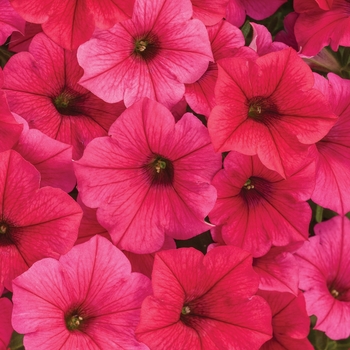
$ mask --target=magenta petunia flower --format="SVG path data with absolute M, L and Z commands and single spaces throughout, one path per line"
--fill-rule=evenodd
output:
M 315 151 L 316 167 L 316 184 L 315 189 L 311 197 L 313 201 L 322 206 L 344 215 L 350 211 L 350 179 L 349 175 L 350 153 L 350 106 L 348 102 L 350 97 L 350 81 L 342 78 L 330 72 L 327 77 L 328 81 L 321 77 L 316 80 L 315 86 L 321 90 L 327 97 L 331 105 L 333 110 L 339 117 L 337 122 L 324 138 L 317 143 Z
M 94 138 L 100 136 L 105 136 L 110 126 L 125 108 L 124 103 L 109 104 L 101 100 L 77 83 L 83 73 L 82 68 L 78 65 L 75 51 L 64 50 L 57 45 L 44 34 L 39 32 L 32 41 L 29 52 L 21 52 L 13 56 L 6 65 L 4 71 L 4 87 L 11 110 L 27 120 L 30 128 L 36 128 L 51 137 L 65 143 L 73 145 L 73 159 L 80 158 L 86 145 Z
M 145 343 L 152 349 L 208 349 L 212 350 L 233 349 L 259 349 L 264 342 L 271 338 L 271 316 L 268 306 L 261 297 L 255 296 L 259 282 L 259 278 L 252 268 L 252 259 L 249 253 L 238 248 L 226 246 L 215 248 L 205 255 L 193 248 L 186 248 L 164 251 L 156 254 L 152 276 L 153 295 L 146 297 L 142 305 L 140 323 L 136 330 L 137 339 Z
M 215 176 L 212 183 L 218 191 L 218 198 L 214 208 L 209 214 L 210 222 L 216 225 L 220 225 L 222 238 L 226 244 L 238 246 L 251 252 L 254 257 L 260 257 L 267 253 L 271 245 L 284 246 L 292 242 L 303 241 L 308 238 L 308 230 L 311 217 L 311 209 L 305 201 L 309 199 L 314 188 L 314 163 L 304 164 L 302 169 L 285 180 L 277 173 L 266 168 L 256 156 L 247 156 L 231 151 L 224 160 L 224 169 L 220 170 Z
M 78 48 L 78 61 L 84 69 L 84 74 L 79 83 L 107 102 L 116 102 L 123 99 L 127 107 L 143 97 L 147 97 L 158 101 L 170 108 L 182 98 L 185 90 L 184 84 L 196 82 L 207 69 L 209 62 L 213 59 L 207 32 L 203 23 L 196 19 L 192 19 L 192 3 L 188 0 L 179 0 L 175 2 L 171 0 L 136 0 L 132 19 L 117 24 L 108 31 L 96 31 L 92 39 Z
M 77 237 L 78 229 L 82 214 L 79 205 L 67 194 L 58 188 L 46 187 L 39 189 L 40 175 L 33 165 L 26 161 L 16 151 L 11 150 L 0 153 L 0 278 L 0 284 L 5 286 L 8 290 L 12 290 L 11 281 L 25 271 L 36 261 L 46 257 L 58 258 L 61 254 L 65 254 L 73 245 Z
M 17 143 L 12 148 L 28 161 L 33 164 L 40 173 L 41 176 L 40 187 L 49 186 L 60 188 L 66 192 L 72 191 L 76 184 L 76 180 L 73 167 L 72 156 L 72 146 L 55 140 L 35 129 L 29 129 L 28 124 L 25 119 L 22 118 L 14 113 L 14 116 L 17 122 L 23 125 L 23 131 Z
M 241 27 L 243 24 L 247 15 L 257 20 L 261 20 L 266 18 L 272 15 L 283 3 L 287 2 L 287 0 L 229 0 L 229 2 L 226 11 L 226 18 L 229 22 L 238 27 Z
M 11 4 L 22 17 L 29 22 L 42 24 L 43 29 L 46 34 L 60 46 L 70 50 L 76 49 L 81 44 L 90 38 L 96 26 L 102 29 L 107 29 L 113 26 L 117 22 L 130 18 L 133 10 L 134 0 L 86 0 L 82 1 L 74 0 L 65 0 L 61 1 L 47 0 L 33 0 L 29 2 L 25 0 L 10 0 Z
M 14 304 L 12 322 L 15 330 L 24 335 L 24 345 L 26 349 L 60 349 L 64 350 L 79 349 L 148 349 L 145 345 L 138 342 L 135 338 L 135 329 L 140 317 L 140 309 L 143 299 L 151 293 L 150 280 L 145 276 L 138 273 L 131 273 L 131 266 L 125 255 L 104 238 L 96 235 L 89 241 L 75 247 L 68 253 L 57 260 L 49 258 L 39 261 L 13 282 L 13 300 Z
M 253 265 L 254 271 L 258 273 L 260 279 L 259 290 L 291 293 L 296 296 L 298 295 L 299 275 L 299 271 L 297 263 L 293 254 L 289 251 L 292 247 L 272 247 L 264 256 L 253 259 Z
M 301 53 L 308 56 L 314 56 L 321 51 L 323 47 L 330 45 L 333 51 L 337 51 L 339 46 L 350 46 L 350 3 L 346 0 L 329 1 L 301 0 L 295 0 L 293 5 L 295 10 L 299 15 L 295 23 L 294 30 L 295 36 L 301 50 Z
M 257 155 L 264 165 L 270 169 L 276 171 L 284 177 L 289 176 L 300 168 L 308 153 L 309 146 L 324 137 L 336 121 L 337 117 L 332 113 L 328 102 L 320 92 L 313 88 L 314 80 L 311 70 L 302 60 L 293 49 L 289 48 L 284 50 L 267 54 L 253 61 L 249 61 L 238 58 L 229 58 L 219 61 L 219 75 L 215 90 L 216 105 L 213 109 L 208 120 L 208 127 L 214 147 L 218 151 L 225 151 L 234 150 L 247 155 Z
M 11 322 L 12 312 L 12 308 L 13 308 L 12 304 L 10 300 L 6 298 L 0 298 L 0 350 L 4 350 L 8 349 L 8 346 L 12 335 L 13 329 Z
M 317 318 L 317 322 L 314 328 L 325 332 L 329 338 L 336 340 L 350 337 L 350 256 L 349 252 L 350 248 L 350 223 L 348 218 L 344 216 L 337 216 L 327 221 L 317 224 L 314 229 L 317 236 L 311 238 L 297 251 L 296 256 L 300 266 L 300 282 L 299 286 L 304 292 L 308 315 L 315 315 Z
M 191 84 L 185 84 L 185 98 L 192 110 L 193 110 L 197 113 L 205 115 L 208 118 L 211 111 L 215 104 L 215 98 L 214 91 L 218 73 L 217 64 L 211 61 L 206 71 L 199 80 Z M 207 27 L 212 50 L 215 62 L 220 59 L 228 57 L 232 57 L 238 54 L 238 49 L 244 47 L 244 38 L 242 32 L 236 27 L 222 19 L 219 23 L 213 26 Z
M 0 15 L 0 45 L 4 44 L 9 36 L 14 32 L 21 32 L 23 35 L 25 28 L 25 21 L 14 9 L 11 5 L 9 0 L 0 0 L 0 10 L 1 8 Z
M 213 176 L 221 168 L 221 155 L 214 152 L 207 130 L 198 119 L 188 112 L 176 124 L 170 111 L 156 101 L 143 99 L 126 110 L 110 128 L 109 137 L 97 138 L 88 145 L 83 156 L 75 165 L 78 187 L 82 200 L 88 206 L 94 208 L 98 207 L 97 214 L 98 221 L 108 230 L 114 243 L 121 249 L 139 253 L 151 253 L 160 249 L 164 241 L 164 234 L 177 239 L 187 239 L 207 230 L 211 227 L 204 219 L 212 208 L 216 199 L 216 189 L 209 184 Z
M 212 26 L 216 24 L 222 20 L 225 16 L 226 8 L 228 4 L 229 0 L 191 0 L 193 8 L 193 18 L 196 18 L 200 20 L 207 26 Z
M 272 311 L 273 338 L 264 344 L 259 350 L 294 350 L 298 349 L 307 350 L 313 350 L 314 348 L 307 338 L 310 328 L 310 321 L 306 311 L 304 295 L 300 292 L 295 296 L 289 293 L 283 293 L 267 291 L 259 291 L 258 295 L 262 296 L 268 303 Z

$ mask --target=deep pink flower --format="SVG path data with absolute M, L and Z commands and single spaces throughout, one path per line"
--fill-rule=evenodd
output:
M 217 64 L 213 62 L 210 62 L 206 72 L 195 82 L 191 84 L 186 84 L 185 97 L 191 109 L 197 113 L 205 115 L 208 118 L 211 111 L 215 104 L 215 98 L 214 91 L 217 78 Z M 213 26 L 207 27 L 214 59 L 215 62 L 220 59 L 237 55 L 238 49 L 244 47 L 244 38 L 242 32 L 236 27 L 224 20 Z
M 78 229 L 82 214 L 79 206 L 68 194 L 57 188 L 46 187 L 39 189 L 40 175 L 33 165 L 26 161 L 16 151 L 10 150 L 0 153 L 0 231 L 0 284 L 5 286 L 8 290 L 12 290 L 11 283 L 13 279 L 25 271 L 36 261 L 46 257 L 58 258 L 61 254 L 65 254 L 73 245 L 77 237 Z
M 29 22 L 42 24 L 42 28 L 47 35 L 59 45 L 70 50 L 76 49 L 79 45 L 88 40 L 91 36 L 96 26 L 102 29 L 107 29 L 113 26 L 117 22 L 130 18 L 132 13 L 134 0 L 86 0 L 82 1 L 74 0 L 65 0 L 61 1 L 49 0 L 33 0 L 29 2 L 25 0 L 10 0 L 11 4 L 23 18 Z
M 176 104 L 182 97 L 185 91 L 184 83 L 193 83 L 205 72 L 212 57 L 208 35 L 203 23 L 196 19 L 192 19 L 192 3 L 188 0 L 179 0 L 175 2 L 171 0 L 136 0 L 132 19 L 117 24 L 108 31 L 96 31 L 92 39 L 78 48 L 78 59 L 80 64 L 84 69 L 84 75 L 80 81 L 82 85 L 103 99 L 108 102 L 116 102 L 123 99 L 127 108 L 142 97 L 146 97 L 159 101 L 169 108 Z
M 70 252 L 60 257 L 59 261 L 50 258 L 39 261 L 13 282 L 13 300 L 14 304 L 12 322 L 14 327 L 17 332 L 24 334 L 24 345 L 26 349 L 112 349 L 149 349 L 144 345 L 136 341 L 134 333 L 140 316 L 140 309 L 143 299 L 151 292 L 150 281 L 146 276 L 138 273 L 131 273 L 131 266 L 125 255 L 104 238 L 96 235 L 90 241 L 74 247 Z
M 313 201 L 322 206 L 344 215 L 350 211 L 350 178 L 349 174 L 350 158 L 350 107 L 349 103 L 350 95 L 350 81 L 331 73 L 327 75 L 328 81 L 323 78 L 317 79 L 315 86 L 325 94 L 330 102 L 333 110 L 339 117 L 337 122 L 324 138 L 317 143 L 315 151 L 316 167 L 316 184 L 314 192 L 311 198 Z
M 66 192 L 72 191 L 76 184 L 76 180 L 73 167 L 72 156 L 72 146 L 58 141 L 51 138 L 40 131 L 35 129 L 29 129 L 28 124 L 25 120 L 18 115 L 14 114 L 16 121 L 24 126 L 22 133 L 17 143 L 12 148 L 20 154 L 25 159 L 34 165 L 40 173 L 41 177 L 40 183 L 41 187 L 48 186 L 56 187 L 60 188 Z
M 177 239 L 187 239 L 207 230 L 211 226 L 203 220 L 212 208 L 216 199 L 216 189 L 209 184 L 213 176 L 221 168 L 221 155 L 214 152 L 207 130 L 198 119 L 188 112 L 176 124 L 170 111 L 159 103 L 145 98 L 127 109 L 110 128 L 109 137 L 97 138 L 88 145 L 83 156 L 75 165 L 78 187 L 83 202 L 88 206 L 94 208 L 98 207 L 97 214 L 98 221 L 110 232 L 113 241 L 119 248 L 137 253 L 151 253 L 160 249 L 164 241 L 164 234 Z
M 298 287 L 299 281 L 299 271 L 297 263 L 293 254 L 289 251 L 290 247 L 272 247 L 265 256 L 253 259 L 253 265 L 254 271 L 258 273 L 260 280 L 259 289 L 269 291 L 293 293 L 296 297 L 299 291 Z
M 21 52 L 13 56 L 6 65 L 4 71 L 4 87 L 11 110 L 27 120 L 30 128 L 36 128 L 51 137 L 65 143 L 73 145 L 73 159 L 79 159 L 86 145 L 95 137 L 106 135 L 110 126 L 125 108 L 124 103 L 109 104 L 101 100 L 77 83 L 83 73 L 82 68 L 78 65 L 75 51 L 64 50 L 57 45 L 44 34 L 40 33 L 31 41 L 30 52 Z
M 23 35 L 17 32 L 13 33 L 11 36 L 8 48 L 10 51 L 14 52 L 29 51 L 29 47 L 32 40 L 35 35 L 41 32 L 42 32 L 42 28 L 40 24 L 36 24 L 28 22 L 26 22 L 25 29 L 25 31 Z
M 164 251 L 156 254 L 152 277 L 153 295 L 145 298 L 141 310 L 141 319 L 136 331 L 137 339 L 144 342 L 152 349 L 208 349 L 212 350 L 233 349 L 259 349 L 262 344 L 271 337 L 271 317 L 269 309 L 263 299 L 255 295 L 260 280 L 252 268 L 252 259 L 250 254 L 236 247 L 226 247 L 215 248 L 205 255 L 193 248 L 187 248 Z
M 262 296 L 268 303 L 272 311 L 272 315 L 273 337 L 260 348 L 260 350 L 294 350 L 298 349 L 307 350 L 313 350 L 314 348 L 307 338 L 310 328 L 310 321 L 306 311 L 304 295 L 300 292 L 295 296 L 289 293 L 270 292 L 264 291 L 259 291 L 258 295 Z
M 350 3 L 346 0 L 327 1 L 313 0 L 294 0 L 294 9 L 299 15 L 295 23 L 294 30 L 296 39 L 301 49 L 301 53 L 308 56 L 314 56 L 325 46 L 330 45 L 333 51 L 337 51 L 339 46 L 350 46 Z
M 247 15 L 257 20 L 261 20 L 266 18 L 272 15 L 283 3 L 287 2 L 287 0 L 230 0 L 226 10 L 226 18 L 229 22 L 238 27 L 242 26 L 244 22 Z
M 297 251 L 296 256 L 300 266 L 300 282 L 299 286 L 304 292 L 308 315 L 315 315 L 317 318 L 317 322 L 314 328 L 325 332 L 329 338 L 336 340 L 350 337 L 350 253 L 350 223 L 348 218 L 344 216 L 337 216 L 327 221 L 317 224 L 314 229 L 317 236 L 311 238 Z
M 6 298 L 0 298 L 0 349 L 3 350 L 7 349 L 12 335 L 13 329 L 11 322 L 12 310 L 13 306 L 10 300 Z
M 311 70 L 298 56 L 293 49 L 289 48 L 277 52 L 273 52 L 260 57 L 255 61 L 249 61 L 238 58 L 229 58 L 219 61 L 219 75 L 215 90 L 216 104 L 208 120 L 208 127 L 214 147 L 218 151 L 225 151 L 234 150 L 247 155 L 257 155 L 264 165 L 285 177 L 298 170 L 307 156 L 309 145 L 319 141 L 330 129 L 338 118 L 331 112 L 329 104 L 321 93 L 313 88 L 314 80 Z
M 303 168 L 285 180 L 277 173 L 266 168 L 256 156 L 247 156 L 231 151 L 224 160 L 224 169 L 220 170 L 215 176 L 212 183 L 216 188 L 218 193 L 218 198 L 214 208 L 209 214 L 210 222 L 216 225 L 220 225 L 222 238 L 226 244 L 238 246 L 251 252 L 254 257 L 259 257 L 267 253 L 271 245 L 283 246 L 296 241 L 303 241 L 307 239 L 309 224 L 311 217 L 311 209 L 305 201 L 309 199 L 314 188 L 314 163 L 304 164 Z
M 200 20 L 207 26 L 211 26 L 216 24 L 222 20 L 225 16 L 226 8 L 229 0 L 191 0 L 193 8 L 193 18 L 196 18 Z
M 260 57 L 268 53 L 281 50 L 287 48 L 286 44 L 279 42 L 272 42 L 272 38 L 271 34 L 265 26 L 261 25 L 251 22 L 250 24 L 253 29 L 253 33 L 252 40 L 249 46 L 255 51 L 257 52 Z
M 0 12 L 0 45 L 3 45 L 12 32 L 17 31 L 23 34 L 25 29 L 25 20 L 15 11 L 11 5 L 9 0 L 0 0 L 0 7 L 1 11 Z

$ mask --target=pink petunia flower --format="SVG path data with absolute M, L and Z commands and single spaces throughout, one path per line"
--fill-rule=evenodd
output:
M 60 188 L 66 192 L 72 191 L 76 184 L 76 180 L 73 167 L 72 156 L 72 146 L 53 139 L 36 129 L 29 129 L 28 124 L 25 119 L 24 119 L 14 113 L 13 114 L 17 122 L 23 125 L 23 131 L 17 143 L 12 148 L 28 161 L 33 164 L 40 173 L 41 177 L 40 183 L 41 187 L 48 186 L 56 187 Z
M 322 206 L 344 215 L 350 211 L 350 179 L 349 175 L 350 153 L 350 106 L 348 102 L 350 97 L 350 81 L 342 78 L 330 72 L 327 77 L 328 81 L 320 77 L 316 81 L 315 86 L 325 94 L 330 102 L 333 110 L 339 117 L 337 122 L 323 139 L 316 143 L 315 151 L 316 167 L 316 184 L 315 189 L 311 197 L 313 201 Z
M 110 128 L 109 137 L 97 138 L 88 145 L 83 156 L 75 165 L 78 187 L 83 202 L 88 206 L 94 208 L 98 207 L 97 214 L 98 221 L 108 230 L 114 243 L 121 249 L 139 253 L 151 253 L 160 249 L 164 241 L 164 234 L 177 239 L 187 239 L 207 230 L 211 227 L 204 219 L 212 208 L 216 199 L 216 189 L 209 184 L 213 176 L 221 168 L 221 155 L 214 152 L 207 130 L 198 119 L 188 112 L 176 124 L 170 111 L 159 103 L 145 98 L 127 109 Z
M 74 0 L 65 0 L 61 1 L 47 0 L 33 0 L 29 2 L 25 0 L 10 0 L 11 4 L 22 17 L 29 22 L 41 24 L 44 32 L 60 46 L 69 50 L 75 49 L 81 44 L 90 38 L 95 28 L 95 26 L 102 29 L 107 29 L 113 26 L 117 22 L 130 18 L 133 10 L 134 0 L 86 0 L 82 1 Z
M 25 271 L 36 261 L 46 257 L 57 258 L 71 249 L 77 237 L 78 229 L 82 214 L 79 205 L 67 194 L 58 188 L 44 187 L 39 189 L 40 175 L 33 165 L 26 161 L 16 151 L 11 150 L 0 153 L 0 278 L 0 284 L 5 286 L 8 290 L 12 290 L 11 281 Z
M 23 35 L 25 28 L 25 21 L 14 9 L 11 5 L 9 0 L 0 0 L 0 10 L 1 8 L 0 15 L 0 45 L 3 45 L 12 32 L 21 32 Z
M 0 298 L 0 350 L 4 350 L 8 349 L 8 346 L 12 335 L 13 329 L 11 322 L 12 310 L 13 306 L 10 300 L 6 298 Z
M 108 31 L 96 31 L 92 39 L 78 48 L 78 61 L 84 69 L 84 74 L 80 81 L 82 85 L 107 102 L 116 102 L 123 99 L 127 107 L 143 97 L 147 97 L 160 102 L 169 108 L 175 105 L 183 96 L 185 89 L 184 84 L 196 82 L 207 69 L 209 62 L 213 59 L 207 32 L 203 23 L 196 19 L 192 19 L 192 3 L 188 0 L 179 0 L 175 2 L 171 0 L 136 0 L 132 19 L 117 24 Z
M 283 3 L 287 2 L 287 0 L 229 0 L 229 2 L 226 11 L 226 18 L 229 22 L 238 27 L 242 26 L 244 22 L 247 15 L 257 20 L 261 20 L 266 18 L 272 15 Z
M 308 314 L 317 316 L 317 322 L 314 328 L 325 332 L 329 338 L 336 340 L 350 337 L 350 256 L 349 252 L 350 248 L 350 222 L 348 218 L 344 216 L 337 216 L 327 221 L 317 224 L 314 229 L 317 236 L 311 238 L 297 251 L 296 255 L 300 268 L 300 282 L 299 286 L 304 292 L 306 303 L 306 307 Z
M 136 330 L 137 339 L 145 343 L 152 349 L 208 349 L 212 350 L 233 349 L 242 349 L 250 350 L 259 349 L 264 342 L 271 338 L 271 316 L 268 306 L 261 297 L 255 296 L 259 282 L 259 278 L 252 268 L 252 259 L 249 253 L 238 248 L 225 246 L 215 248 L 205 255 L 193 248 L 186 248 L 164 251 L 156 254 L 152 277 L 153 295 L 146 297 L 142 305 L 140 323 Z
M 293 49 L 290 48 L 267 54 L 253 61 L 245 60 L 238 58 L 229 58 L 219 61 L 219 75 L 215 90 L 216 105 L 213 109 L 208 120 L 208 127 L 214 147 L 216 151 L 225 151 L 234 150 L 247 155 L 257 155 L 264 165 L 270 169 L 276 171 L 284 177 L 289 176 L 298 170 L 307 157 L 309 146 L 324 137 L 336 121 L 337 117 L 331 112 L 329 104 L 321 93 L 313 88 L 314 78 L 310 69 L 301 59 Z
M 30 46 L 30 52 L 21 52 L 13 56 L 6 65 L 4 71 L 4 87 L 11 110 L 27 120 L 29 127 L 38 129 L 47 135 L 62 142 L 73 145 L 73 159 L 80 158 L 86 145 L 95 137 L 106 135 L 110 126 L 125 108 L 124 103 L 109 104 L 101 100 L 77 83 L 83 73 L 82 68 L 78 65 L 75 51 L 64 50 L 57 45 L 44 34 L 40 33 L 35 36 Z
M 210 222 L 216 225 L 220 225 L 222 238 L 226 244 L 238 246 L 251 252 L 254 257 L 260 257 L 267 253 L 271 245 L 284 246 L 292 242 L 307 240 L 309 224 L 311 217 L 311 209 L 305 201 L 309 199 L 314 188 L 314 163 L 304 164 L 303 168 L 285 180 L 277 173 L 266 168 L 256 156 L 247 156 L 231 151 L 224 160 L 224 169 L 220 170 L 215 176 L 212 183 L 218 191 L 218 199 L 213 209 L 209 214 Z
M 200 20 L 207 26 L 212 26 L 216 24 L 222 20 L 225 16 L 226 8 L 228 4 L 229 0 L 191 0 L 193 8 L 193 18 L 196 18 Z
M 310 321 L 306 311 L 304 295 L 300 292 L 295 296 L 289 293 L 283 293 L 267 291 L 259 291 L 258 295 L 262 296 L 268 303 L 272 311 L 273 338 L 266 342 L 259 350 L 294 350 L 298 349 L 307 350 L 313 350 L 314 348 L 307 338 L 310 328 Z
M 138 342 L 135 338 L 135 329 L 140 317 L 140 309 L 142 301 L 151 291 L 150 280 L 145 276 L 138 273 L 131 273 L 131 266 L 125 255 L 104 238 L 96 235 L 89 241 L 75 247 L 69 252 L 58 260 L 48 258 L 38 262 L 13 282 L 13 301 L 14 305 L 12 321 L 14 329 L 18 332 L 24 334 L 24 345 L 26 349 L 60 349 L 64 350 L 81 349 L 148 349 L 145 345 Z
M 308 56 L 315 56 L 325 46 L 330 45 L 333 51 L 337 51 L 339 46 L 350 46 L 350 3 L 346 0 L 327 1 L 323 0 L 294 0 L 294 9 L 299 15 L 295 23 L 294 30 L 295 36 L 301 50 L 301 53 Z

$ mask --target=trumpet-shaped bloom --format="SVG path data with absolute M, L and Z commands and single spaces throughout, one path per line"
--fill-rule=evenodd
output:
M 14 281 L 13 286 L 14 291 L 13 298 L 14 305 L 12 323 L 17 332 L 24 334 L 24 344 L 26 349 L 61 349 L 65 350 L 78 349 L 148 349 L 144 344 L 140 344 L 135 338 L 135 329 L 140 317 L 140 309 L 142 301 L 151 291 L 149 278 L 139 273 L 132 273 L 130 263 L 124 255 L 106 239 L 96 235 L 90 241 L 76 246 L 69 252 L 58 260 L 49 258 L 41 260 Z
M 308 236 L 308 230 L 311 217 L 311 209 L 305 201 L 310 198 L 314 187 L 314 163 L 306 164 L 301 170 L 285 180 L 277 173 L 266 168 L 256 156 L 247 156 L 231 151 L 224 160 L 224 168 L 217 173 L 213 180 L 213 185 L 217 188 L 218 198 L 214 208 L 209 214 L 210 222 L 221 227 L 222 240 L 227 244 L 238 246 L 251 252 L 254 257 L 260 257 L 267 253 L 271 245 L 283 246 L 293 242 L 306 240 Z
M 116 102 L 123 99 L 127 107 L 143 97 L 147 97 L 160 102 L 169 108 L 175 105 L 182 97 L 185 91 L 184 83 L 192 83 L 199 79 L 207 68 L 212 56 L 207 32 L 203 23 L 196 19 L 192 19 L 192 3 L 188 0 L 179 0 L 175 2 L 171 0 L 136 0 L 132 19 L 117 24 L 108 31 L 96 31 L 92 39 L 78 48 L 78 61 L 84 70 L 84 74 L 80 81 L 82 85 L 107 102 Z
M 308 153 L 309 146 L 323 138 L 338 119 L 332 112 L 329 104 L 321 93 L 313 88 L 314 78 L 310 69 L 301 59 L 293 49 L 289 48 L 280 51 L 267 54 L 253 61 L 249 61 L 238 58 L 229 58 L 221 60 L 218 64 L 219 68 L 219 75 L 215 90 L 216 105 L 209 116 L 208 127 L 214 147 L 218 151 L 225 151 L 234 150 L 247 155 L 257 155 L 264 165 L 270 169 L 276 171 L 284 177 L 289 176 L 300 168 Z
M 0 0 L 0 7 L 1 11 L 0 12 L 0 45 L 3 45 L 12 32 L 17 31 L 23 34 L 25 29 L 25 22 L 23 18 L 17 13 L 11 5 L 9 0 Z
M 207 230 L 211 227 L 204 219 L 215 204 L 216 190 L 210 183 L 213 176 L 221 167 L 221 155 L 214 152 L 207 130 L 194 115 L 187 113 L 175 124 L 174 118 L 170 112 L 158 102 L 147 99 L 143 99 L 127 109 L 112 126 L 109 132 L 110 137 L 97 138 L 88 145 L 83 156 L 75 165 L 78 187 L 83 202 L 89 207 L 96 208 L 98 221 L 108 230 L 114 243 L 121 249 L 139 253 L 151 253 L 160 249 L 164 241 L 164 234 L 177 239 L 187 239 Z
M 350 97 L 350 81 L 331 73 L 327 75 L 328 81 L 322 78 L 317 79 L 316 87 L 320 89 L 328 98 L 331 104 L 333 110 L 339 117 L 337 122 L 325 137 L 316 144 L 315 154 L 316 162 L 316 182 L 315 189 L 311 197 L 313 201 L 320 205 L 343 215 L 350 211 L 350 179 L 349 175 L 350 157 L 350 106 L 348 102 Z
M 21 16 L 29 22 L 42 24 L 43 29 L 46 34 L 59 45 L 70 50 L 76 49 L 79 45 L 88 40 L 91 36 L 95 28 L 95 24 L 99 28 L 106 29 L 111 27 L 117 22 L 127 19 L 131 17 L 134 1 L 130 0 L 126 1 L 122 0 L 86 0 L 82 1 L 74 0 L 65 0 L 61 1 L 49 0 L 45 1 L 39 0 L 34 0 L 29 2 L 25 0 L 10 0 L 12 5 Z
M 302 292 L 300 292 L 295 296 L 289 293 L 283 293 L 267 291 L 259 291 L 258 295 L 262 296 L 268 303 L 272 311 L 273 338 L 268 341 L 262 346 L 260 350 L 293 350 L 298 349 L 309 350 L 313 350 L 314 348 L 307 338 L 310 328 L 310 321 L 306 311 L 305 300 Z
M 329 220 L 318 224 L 314 228 L 316 236 L 312 237 L 297 251 L 296 255 L 300 268 L 300 281 L 299 288 L 303 290 L 306 302 L 306 308 L 309 315 L 315 315 L 317 318 L 317 322 L 314 328 L 325 332 L 329 338 L 336 340 L 350 337 L 350 330 L 348 325 L 350 324 L 350 256 L 349 252 L 350 248 L 350 223 L 348 218 L 344 216 L 336 216 Z
M 170 349 L 174 350 L 191 349 L 208 349 L 212 350 L 233 349 L 257 350 L 266 341 L 271 338 L 271 315 L 267 305 L 261 297 L 255 296 L 259 282 L 259 278 L 252 268 L 252 259 L 249 253 L 238 248 L 225 246 L 215 248 L 205 255 L 193 248 L 185 248 L 160 252 L 156 254 L 152 276 L 153 295 L 146 297 L 142 305 L 140 323 L 136 330 L 137 339 L 145 343 L 152 349 Z
M 67 194 L 58 188 L 44 187 L 39 189 L 40 175 L 33 165 L 26 161 L 16 151 L 11 150 L 0 153 L 0 278 L 0 284 L 5 286 L 8 290 L 12 290 L 11 281 L 25 271 L 36 261 L 46 257 L 57 258 L 71 249 L 77 237 L 79 224 L 82 216 L 80 206 Z
M 73 159 L 80 158 L 86 145 L 95 137 L 106 135 L 110 126 L 125 108 L 123 103 L 109 104 L 101 100 L 77 83 L 83 73 L 82 68 L 78 65 L 75 51 L 64 50 L 42 33 L 39 33 L 32 41 L 29 52 L 21 52 L 13 56 L 6 65 L 4 71 L 4 87 L 11 110 L 27 120 L 29 127 L 38 129 L 49 136 L 62 142 L 73 145 Z
M 301 53 L 308 56 L 314 56 L 321 51 L 323 47 L 330 45 L 333 51 L 337 51 L 339 46 L 350 46 L 350 6 L 349 1 L 345 0 L 327 1 L 303 0 L 296 0 L 294 3 L 294 9 L 299 15 L 295 23 L 294 30 L 295 36 L 301 50 Z

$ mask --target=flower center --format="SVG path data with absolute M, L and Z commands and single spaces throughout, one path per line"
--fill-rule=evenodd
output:
M 65 88 L 58 96 L 52 99 L 54 105 L 56 109 L 60 114 L 65 115 L 77 115 L 79 114 L 79 110 L 77 108 L 76 103 L 77 97 L 78 97 L 76 92 L 69 89 L 70 88 Z
M 183 306 L 181 313 L 183 315 L 188 315 L 191 311 L 190 307 L 188 305 L 184 305 L 186 306 Z
M 153 59 L 157 54 L 159 50 L 159 41 L 157 37 L 151 33 L 149 33 L 140 39 L 135 41 L 134 45 L 134 49 L 133 52 L 135 56 L 147 61 Z
M 0 234 L 6 234 L 8 229 L 8 225 L 4 223 L 0 223 Z
M 245 183 L 243 187 L 248 190 L 253 189 L 254 189 L 254 184 L 253 184 L 251 179 L 248 179 Z
M 174 170 L 172 162 L 166 158 L 162 156 L 158 155 L 154 155 L 150 161 L 145 166 L 150 180 L 152 185 L 170 185 L 173 183 L 174 175 Z
M 333 297 L 337 299 L 339 297 L 339 293 L 336 289 L 332 289 L 331 294 Z
M 68 330 L 75 330 L 80 328 L 82 323 L 84 319 L 80 315 L 74 314 L 66 319 L 66 325 Z
M 267 122 L 272 118 L 277 118 L 278 116 L 278 112 L 277 108 L 274 104 L 273 102 L 268 99 L 261 97 L 258 96 L 253 98 L 248 101 L 248 117 L 261 122 Z

